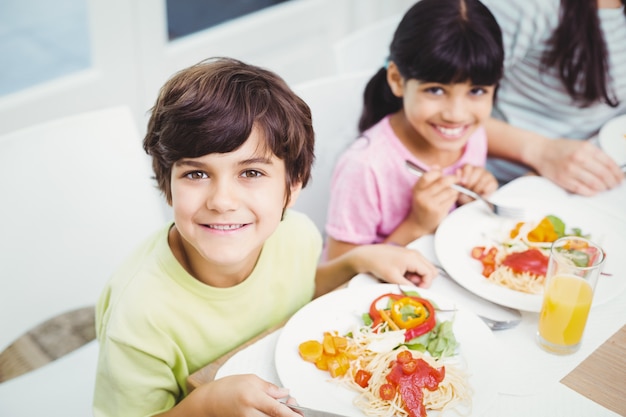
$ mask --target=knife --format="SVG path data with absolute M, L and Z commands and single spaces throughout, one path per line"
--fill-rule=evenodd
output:
M 333 413 L 325 411 L 313 409 L 294 404 L 283 403 L 293 410 L 298 413 L 306 417 L 346 417 L 346 416 Z

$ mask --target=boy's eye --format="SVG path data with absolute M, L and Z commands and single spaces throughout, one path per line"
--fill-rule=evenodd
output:
M 208 178 L 207 174 L 201 171 L 193 171 L 185 174 L 185 177 L 189 179 L 196 180 L 200 179 L 204 179 Z
M 247 170 L 246 170 L 240 175 L 243 177 L 248 178 L 252 178 L 261 177 L 263 174 L 259 171 L 251 169 Z

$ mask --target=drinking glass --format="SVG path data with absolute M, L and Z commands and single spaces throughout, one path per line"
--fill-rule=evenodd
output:
M 565 236 L 552 243 L 544 287 L 543 303 L 540 313 L 537 337 L 538 344 L 546 351 L 562 355 L 574 353 L 579 349 L 592 301 L 594 290 L 604 264 L 605 254 L 601 247 L 586 238 L 581 237 Z

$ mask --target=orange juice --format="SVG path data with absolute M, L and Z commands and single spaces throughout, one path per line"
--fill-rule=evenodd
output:
M 592 301 L 593 291 L 591 285 L 582 278 L 571 275 L 557 275 L 551 278 L 545 290 L 544 299 L 539 320 L 539 335 L 545 340 L 555 345 L 566 346 L 576 345 L 580 342 L 585 326 Z

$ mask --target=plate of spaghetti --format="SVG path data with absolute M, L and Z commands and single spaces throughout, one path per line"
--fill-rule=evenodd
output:
M 496 397 L 499 377 L 497 341 L 486 325 L 472 312 L 444 297 L 419 288 L 419 299 L 429 300 L 436 308 L 437 326 L 449 323 L 456 341 L 452 350 L 439 355 L 432 355 L 429 349 L 416 349 L 414 342 L 420 338 L 407 341 L 409 330 L 386 328 L 383 322 L 379 327 L 364 320 L 375 301 L 398 292 L 398 285 L 378 284 L 336 290 L 314 300 L 301 309 L 289 319 L 278 338 L 275 353 L 276 370 L 282 384 L 301 405 L 351 417 L 380 416 L 420 417 L 479 415 L 489 407 Z M 410 303 L 405 296 L 398 294 L 391 305 Z M 318 366 L 313 357 L 327 356 L 324 360 L 331 365 Z
M 601 245 L 607 254 L 607 261 L 603 271 L 618 271 L 626 269 L 626 260 L 610 254 L 618 254 L 621 248 L 626 247 L 623 234 L 616 233 L 615 227 L 619 227 L 590 207 L 565 201 L 551 200 L 547 198 L 512 202 L 508 204 L 525 205 L 526 217 L 522 219 L 513 219 L 490 215 L 479 202 L 473 202 L 456 209 L 443 220 L 435 234 L 435 252 L 439 261 L 453 279 L 470 291 L 490 301 L 509 307 L 527 311 L 540 312 L 545 275 L 551 243 L 559 237 L 566 235 L 584 236 Z M 625 289 L 624 280 L 618 280 L 606 273 L 597 284 L 593 305 L 600 305 Z

